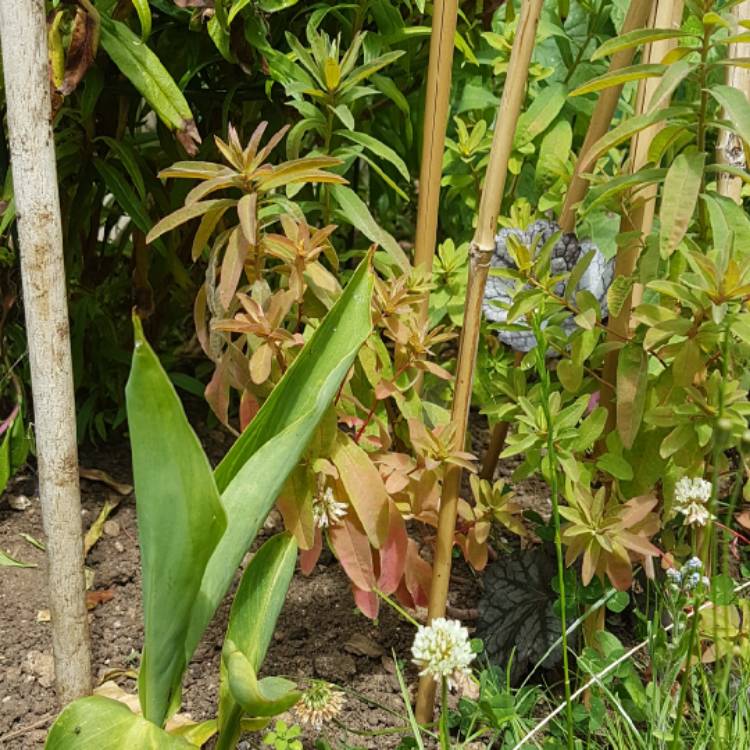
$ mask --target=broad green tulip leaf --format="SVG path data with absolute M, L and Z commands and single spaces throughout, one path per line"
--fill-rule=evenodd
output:
M 222 659 L 222 674 L 219 703 L 219 747 L 236 747 L 241 733 L 240 722 L 244 711 L 253 716 L 268 716 L 262 706 L 250 705 L 243 690 L 251 688 L 269 697 L 268 684 L 263 681 L 256 686 L 256 676 L 262 664 L 293 575 L 297 556 L 297 545 L 293 536 L 287 532 L 273 537 L 267 541 L 253 557 L 243 576 L 231 609 Z M 250 669 L 250 683 L 238 677 L 237 664 L 244 675 Z M 295 686 L 290 683 L 279 695 L 285 696 Z M 233 680 L 239 680 L 239 688 L 232 689 Z M 231 658 L 235 651 L 245 659 Z M 243 699 L 234 697 L 238 689 Z M 236 666 L 232 672 L 231 664 Z
M 262 717 L 278 715 L 288 710 L 298 702 L 301 696 L 294 683 L 282 677 L 270 677 L 259 679 L 248 659 L 239 651 L 232 648 L 232 643 L 227 641 L 229 648 L 222 657 L 226 664 L 227 680 L 232 696 L 243 711 L 249 715 Z
M 59 716 L 51 728 L 45 746 L 46 750 L 182 750 L 195 749 L 195 745 L 180 737 L 171 735 L 155 724 L 134 713 L 121 702 L 100 696 L 90 696 L 78 700 L 68 705 Z
M 204 574 L 199 600 L 193 612 L 186 654 L 188 660 L 230 585 L 236 570 L 281 490 L 289 474 L 293 470 L 372 328 L 370 312 L 373 279 L 369 256 L 358 267 L 341 296 L 284 375 L 262 407 L 216 469 L 215 476 L 229 522 L 227 530 L 212 557 Z
M 686 234 L 691 219 L 694 213 L 700 191 L 706 155 L 702 153 L 683 154 L 677 156 L 669 168 L 665 179 L 660 212 L 660 250 L 662 257 L 667 258 L 674 252 Z
M 182 676 L 187 663 L 185 644 L 195 602 L 200 594 L 200 585 L 206 566 L 226 527 L 226 520 L 211 467 L 198 439 L 187 419 L 174 387 L 145 338 L 139 318 L 134 317 L 135 347 L 130 375 L 126 388 L 126 401 L 132 453 L 142 567 L 145 636 L 139 680 L 139 695 L 144 716 L 158 725 L 162 724 L 179 696 Z

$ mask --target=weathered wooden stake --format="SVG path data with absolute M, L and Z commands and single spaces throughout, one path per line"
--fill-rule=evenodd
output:
M 0 27 L 8 127 L 19 241 L 24 305 L 31 372 L 40 499 L 47 542 L 50 605 L 57 694 L 62 704 L 90 692 L 91 684 L 87 613 L 85 603 L 84 565 L 76 435 L 76 424 L 61 225 L 48 72 L 47 31 L 44 0 L 0 0 Z

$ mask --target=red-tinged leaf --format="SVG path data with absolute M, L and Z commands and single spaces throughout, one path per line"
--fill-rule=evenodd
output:
M 338 470 L 340 478 L 353 509 L 366 532 L 372 546 L 378 550 L 387 539 L 389 522 L 388 495 L 379 472 L 373 463 L 369 455 L 346 434 L 339 432 L 331 456 L 331 460 Z
M 114 598 L 114 593 L 113 589 L 105 589 L 86 592 L 86 606 L 88 610 L 92 610 L 100 605 L 110 601 Z
M 249 363 L 249 370 L 252 381 L 256 384 L 262 384 L 267 380 L 271 372 L 273 353 L 271 347 L 263 342 L 253 354 Z
M 403 518 L 393 502 L 389 500 L 389 527 L 386 541 L 379 553 L 379 567 L 378 588 L 388 595 L 394 593 L 403 577 L 405 569 L 408 544 L 408 536 Z
M 343 518 L 342 523 L 332 526 L 329 530 L 329 539 L 334 552 L 352 583 L 362 590 L 370 590 L 376 585 L 376 579 L 372 556 L 372 552 L 366 533 L 352 513 Z
M 607 562 L 606 572 L 609 579 L 615 588 L 619 591 L 627 591 L 632 584 L 632 566 L 630 562 L 613 555 L 608 555 Z
M 316 527 L 314 540 L 312 548 L 308 550 L 300 550 L 300 569 L 304 576 L 310 575 L 314 569 L 320 557 L 322 550 L 322 530 Z
M 260 408 L 260 404 L 253 394 L 249 390 L 244 390 L 240 402 L 239 414 L 240 424 L 240 430 L 244 431 L 250 423 Z
M 661 554 L 660 550 L 656 547 L 644 537 L 638 534 L 634 534 L 630 532 L 623 531 L 618 534 L 618 540 L 623 546 L 632 551 L 647 556 L 658 556 Z
M 744 510 L 735 516 L 735 520 L 743 527 L 750 530 L 750 510 Z
M 400 393 L 395 383 L 383 380 L 376 385 L 374 392 L 377 399 L 382 400 Z
M 253 192 L 244 196 L 239 200 L 237 208 L 239 218 L 242 232 L 248 243 L 253 246 L 257 244 L 257 193 Z
M 621 519 L 623 528 L 630 528 L 641 521 L 654 509 L 658 502 L 656 497 L 649 495 L 643 495 L 628 500 L 625 504 L 625 508 L 621 514 Z
M 202 284 L 198 292 L 195 299 L 193 312 L 195 329 L 198 340 L 206 356 L 212 359 L 209 347 L 210 337 L 207 320 L 207 294 L 206 285 Z
M 285 528 L 293 533 L 300 548 L 304 550 L 311 549 L 314 544 L 316 528 L 314 522 L 313 507 L 314 477 L 306 465 L 300 464 L 292 471 L 277 500 L 277 506 L 282 515 Z
M 230 387 L 227 369 L 224 356 L 218 360 L 212 377 L 205 390 L 205 398 L 215 415 L 223 425 L 229 426 L 229 419 L 228 414 Z
M 486 567 L 488 560 L 488 546 L 486 542 L 480 542 L 475 534 L 476 529 L 472 529 L 467 536 L 464 548 L 464 552 L 466 559 L 473 568 L 478 571 L 482 571 Z
M 221 266 L 221 275 L 218 290 L 220 301 L 224 309 L 228 309 L 240 281 L 250 246 L 240 229 L 235 229 L 230 236 Z
M 405 573 L 405 584 L 416 606 L 427 606 L 429 594 L 432 571 L 431 567 L 419 554 L 417 544 L 412 539 L 408 539 L 407 554 Z
M 427 361 L 421 363 L 421 367 L 428 372 L 443 380 L 451 380 L 453 376 L 449 371 L 433 362 Z
M 365 616 L 372 620 L 376 620 L 379 610 L 379 597 L 374 592 L 361 590 L 356 585 L 352 584 L 352 590 L 354 599 L 357 606 Z

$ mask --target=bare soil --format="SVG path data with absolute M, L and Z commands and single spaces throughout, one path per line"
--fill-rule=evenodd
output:
M 315 676 L 338 684 L 347 691 L 347 701 L 338 725 L 322 732 L 334 749 L 355 748 L 386 750 L 397 746 L 399 736 L 362 734 L 404 725 L 403 706 L 392 656 L 406 660 L 414 629 L 387 606 L 382 608 L 379 620 L 373 623 L 355 609 L 347 579 L 333 557 L 327 553 L 310 577 L 294 576 L 264 668 L 266 674 L 286 675 L 299 681 Z M 38 567 L 24 569 L 0 567 L 0 749 L 15 750 L 42 746 L 47 729 L 59 709 L 55 701 L 44 553 L 28 542 L 24 534 L 45 542 L 33 473 L 15 479 L 0 500 L 0 548 L 15 558 Z M 134 692 L 136 682 L 124 673 L 137 667 L 142 643 L 139 559 L 134 496 L 123 497 L 105 532 L 86 558 L 93 577 L 93 591 L 103 592 L 104 601 L 89 612 L 94 672 L 98 684 L 114 675 L 119 685 Z M 197 721 L 213 717 L 216 710 L 220 653 L 231 597 L 227 598 L 193 659 L 186 674 L 183 709 Z M 106 471 L 119 482 L 131 482 L 130 459 L 127 444 L 120 441 L 110 446 L 82 452 L 82 465 Z M 479 589 L 476 577 L 466 568 L 458 565 L 451 596 L 453 605 L 463 609 L 476 607 Z M 83 479 L 82 486 L 84 528 L 88 528 L 113 492 L 107 485 Z M 214 461 L 227 449 L 223 438 L 214 431 L 205 442 Z M 26 510 L 13 510 L 7 500 L 24 493 L 32 502 Z M 262 748 L 260 735 L 247 736 L 244 748 Z M 280 530 L 276 515 L 271 516 L 263 537 Z M 314 748 L 316 734 L 305 735 L 305 747 Z

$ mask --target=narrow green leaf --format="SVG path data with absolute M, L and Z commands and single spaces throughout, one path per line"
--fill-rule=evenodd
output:
M 696 206 L 703 176 L 703 170 L 706 156 L 702 153 L 681 154 L 675 158 L 666 175 L 660 209 L 660 252 L 665 258 L 671 255 L 685 236 Z
M 580 96 L 616 86 L 620 86 L 630 81 L 663 76 L 668 67 L 661 64 L 641 64 L 618 69 L 595 78 L 580 86 L 570 93 L 570 97 Z
M 542 90 L 535 98 L 527 110 L 519 117 L 514 138 L 514 148 L 518 149 L 529 143 L 548 128 L 560 112 L 566 101 L 567 87 L 562 83 L 558 83 L 549 86 Z
M 342 216 L 370 240 L 380 245 L 404 272 L 410 268 L 410 263 L 405 253 L 393 236 L 385 230 L 381 228 L 373 217 L 368 207 L 352 189 L 343 185 L 333 184 L 330 188 L 331 193 L 341 209 Z
M 660 29 L 654 28 L 635 29 L 628 33 L 622 34 L 603 43 L 591 56 L 591 60 L 594 61 L 613 54 L 622 50 L 629 49 L 660 40 L 683 38 L 699 38 L 695 33 L 678 29 L 664 28 Z
M 226 519 L 209 462 L 183 410 L 175 389 L 144 336 L 139 318 L 134 317 L 135 347 L 130 375 L 126 387 L 126 404 L 131 443 L 141 559 L 145 635 L 139 679 L 139 695 L 144 717 L 161 726 L 180 692 L 182 675 L 187 663 L 185 644 L 192 612 L 198 598 L 204 570 L 226 527 Z
M 120 171 L 111 164 L 99 158 L 94 158 L 94 166 L 115 199 L 124 212 L 142 232 L 147 233 L 151 225 L 151 219 L 143 207 L 143 202 L 126 181 Z
M 32 568 L 38 567 L 34 564 L 24 563 L 20 561 L 13 558 L 0 550 L 0 567 Z
M 630 140 L 632 136 L 656 123 L 674 119 L 690 118 L 693 114 L 690 108 L 684 107 L 670 107 L 630 118 L 621 123 L 603 136 L 591 146 L 587 152 L 581 156 L 582 163 L 581 168 L 585 171 L 589 169 L 601 155 L 624 142 Z
M 237 200 L 231 199 L 211 199 L 213 200 L 200 201 L 187 205 L 183 206 L 162 219 L 154 226 L 149 230 L 146 240 L 149 244 L 165 233 L 174 229 L 184 223 L 194 218 L 210 212 L 222 212 L 237 204 Z
M 642 348 L 635 344 L 626 344 L 621 350 L 618 358 L 616 388 L 616 401 L 617 429 L 625 449 L 631 448 L 638 432 L 643 418 L 646 400 L 646 391 L 648 372 L 648 360 Z
M 152 26 L 152 16 L 148 0 L 131 0 L 138 16 L 141 28 L 141 40 L 146 41 L 150 35 Z
M 656 88 L 653 92 L 646 111 L 650 112 L 659 108 L 667 105 L 673 93 L 683 80 L 699 67 L 699 63 L 692 63 L 687 60 L 680 60 L 668 67 Z
M 349 131 L 339 131 L 339 135 L 364 147 L 383 159 L 392 164 L 407 181 L 410 179 L 409 170 L 402 158 L 390 147 L 368 134 L 354 130 Z
M 191 110 L 180 89 L 159 59 L 141 39 L 133 33 L 127 25 L 102 14 L 101 19 L 101 45 L 120 70 L 143 96 L 166 125 L 171 129 L 180 131 L 183 136 L 182 141 L 188 151 L 194 150 L 190 141 L 200 141 L 194 122 Z
M 745 94 L 739 89 L 724 85 L 715 85 L 708 88 L 709 92 L 723 108 L 727 118 L 732 124 L 734 129 L 740 136 L 746 145 L 750 145 L 750 104 Z

